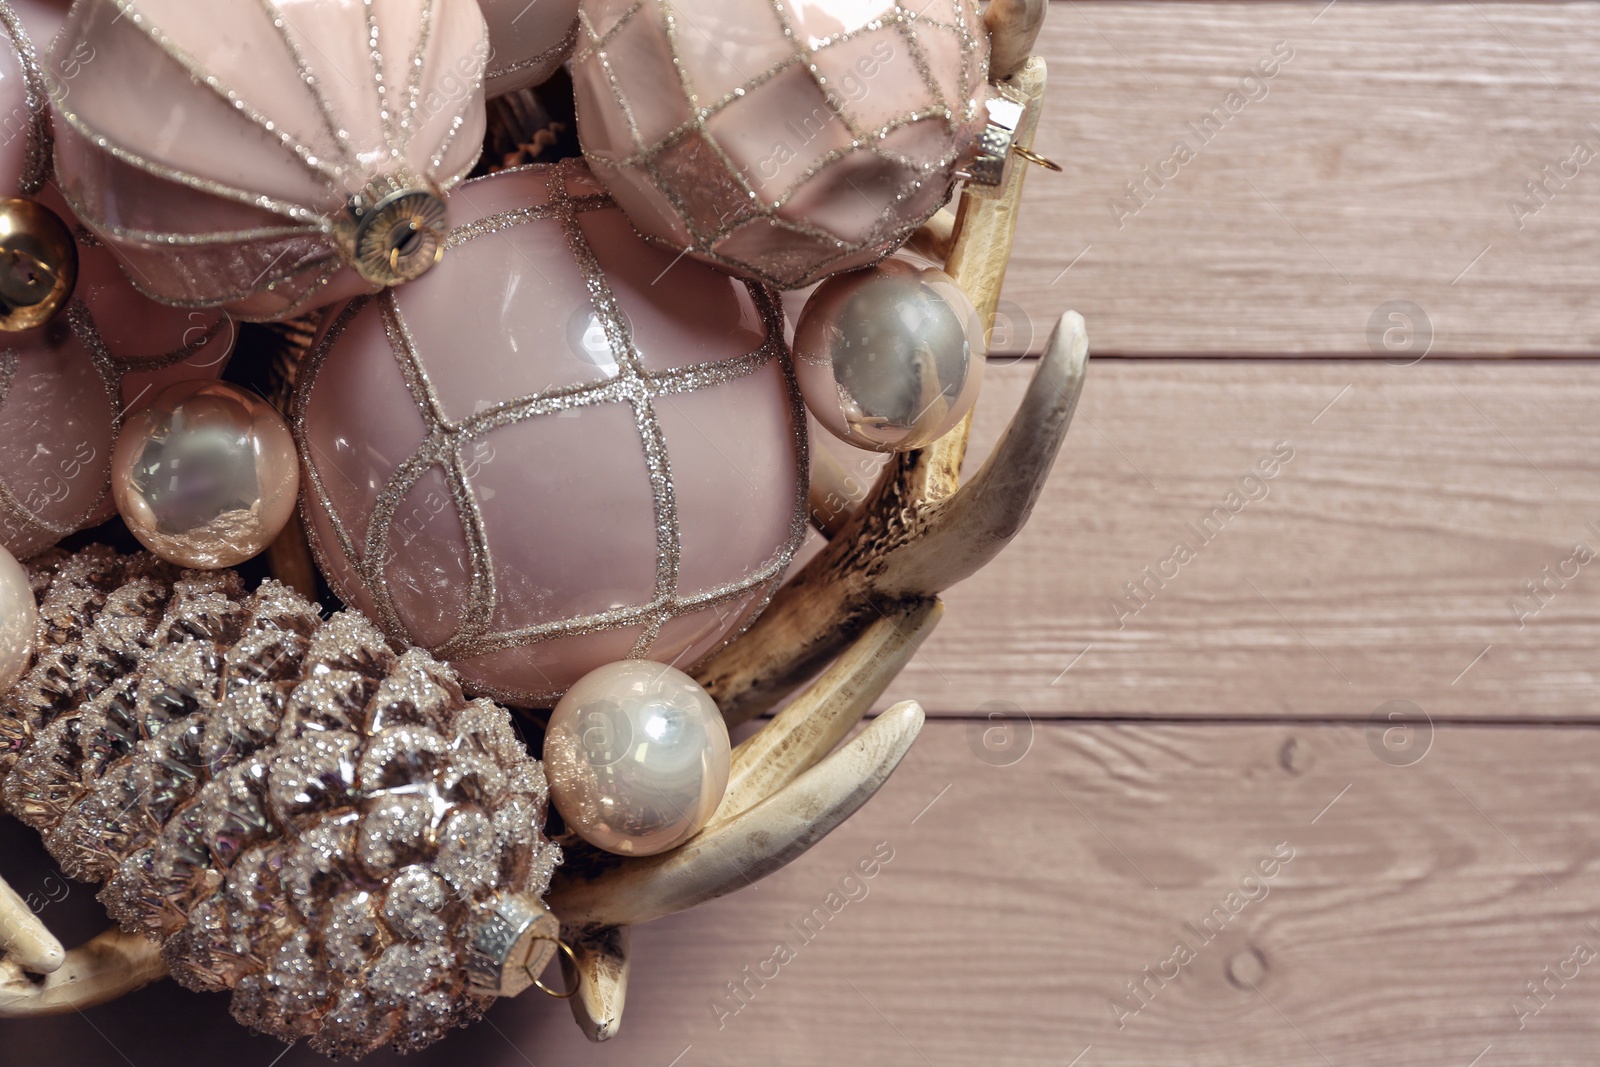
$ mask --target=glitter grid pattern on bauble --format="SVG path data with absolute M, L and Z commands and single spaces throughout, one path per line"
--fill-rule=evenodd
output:
M 641 233 L 729 270 L 785 289 L 803 287 L 829 274 L 868 265 L 900 245 L 949 198 L 958 159 L 984 126 L 988 44 L 972 0 L 922 0 L 920 8 L 879 0 L 827 5 L 718 0 L 587 0 L 580 9 L 583 37 L 572 62 L 580 133 L 586 157 Z
M 425 278 L 353 305 L 338 316 L 309 362 L 296 397 L 295 424 L 304 463 L 306 525 L 324 573 L 341 596 L 367 613 L 394 640 L 421 645 L 455 666 L 468 688 L 517 705 L 547 702 L 596 665 L 633 656 L 690 665 L 753 617 L 775 587 L 805 535 L 806 461 L 803 413 L 783 344 L 782 316 L 775 293 L 641 243 L 580 160 L 512 170 L 473 180 L 452 197 L 453 211 L 475 218 L 449 235 L 444 263 Z M 602 365 L 572 341 L 573 322 L 603 333 Z M 339 402 L 350 389 L 365 390 L 366 402 L 355 411 Z

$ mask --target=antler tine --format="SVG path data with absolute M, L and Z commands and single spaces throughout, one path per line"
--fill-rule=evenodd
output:
M 880 715 L 857 737 L 778 792 L 743 813 L 707 829 L 673 852 L 612 866 L 588 880 L 562 869 L 549 894 L 550 906 L 569 928 L 633 925 L 689 908 L 751 884 L 795 859 L 861 807 L 885 781 L 909 749 L 925 719 L 917 703 L 906 700 Z
M 931 532 L 928 525 L 937 503 L 956 494 L 970 419 L 927 448 L 893 456 L 870 495 L 831 530 L 831 542 L 780 590 L 766 610 L 742 637 L 701 662 L 692 672 L 717 701 L 728 723 L 737 724 L 764 712 L 824 667 L 869 626 L 906 599 L 888 591 L 884 577 L 897 567 L 894 557 Z M 1014 164 L 1005 186 L 993 194 L 964 193 L 945 268 L 967 292 L 983 322 L 994 321 L 1028 167 Z M 1029 103 L 1015 143 L 1031 145 L 1047 80 L 1045 61 L 1033 56 L 1007 84 Z M 1023 519 L 1031 502 L 1015 512 Z
M 108 1002 L 145 986 L 167 974 L 157 945 L 140 935 L 126 933 L 114 927 L 65 954 L 62 964 L 42 980 L 29 976 L 15 958 L 0 960 L 0 1017 L 22 1017 L 63 1013 Z
M 630 963 L 630 928 L 626 926 L 593 926 L 580 928 L 563 927 L 562 938 L 572 950 L 577 964 L 562 954 L 562 971 L 569 990 L 576 985 L 577 991 L 569 1000 L 572 1012 L 580 1028 L 591 1041 L 603 1042 L 617 1035 L 625 1003 Z
M 898 606 L 870 626 L 830 668 L 768 724 L 734 750 L 728 788 L 709 825 L 715 826 L 755 805 L 819 762 L 849 733 L 907 663 L 943 615 L 943 604 L 928 598 Z
M 810 448 L 811 462 L 808 495 L 808 514 L 813 527 L 826 538 L 835 538 L 857 506 L 867 487 L 864 478 L 858 481 L 832 453 L 814 444 Z
M 995 80 L 1007 78 L 1021 69 L 1031 55 L 1048 9 L 1047 0 L 992 0 L 984 16 L 985 25 L 989 33 L 991 46 L 990 77 Z
M 58 970 L 65 961 L 66 953 L 60 942 L 40 921 L 29 906 L 4 880 L 0 878 L 0 949 L 23 969 L 36 974 L 47 974 Z
M 994 558 L 1025 524 L 1049 474 L 1068 429 L 1083 387 L 1089 347 L 1083 319 L 1077 312 L 1067 312 L 1059 320 L 1022 403 L 994 451 L 976 475 L 952 496 L 935 503 L 927 515 L 925 536 L 907 545 L 885 568 L 877 588 L 890 597 L 932 595 L 973 574 Z

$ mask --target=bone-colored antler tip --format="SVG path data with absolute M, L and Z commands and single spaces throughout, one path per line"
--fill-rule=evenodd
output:
M 34 914 L 28 904 L 4 881 L 0 879 L 0 949 L 26 971 L 36 974 L 49 974 L 58 970 L 66 960 L 66 953 L 62 945 Z
M 569 989 L 577 982 L 577 992 L 568 1000 L 575 1019 L 586 1037 L 596 1043 L 610 1040 L 619 1032 L 625 1003 L 630 963 L 629 949 L 630 928 L 624 927 L 591 927 L 580 930 L 564 929 L 563 936 L 573 951 L 573 960 L 562 957 L 562 969 Z
M 907 752 L 924 722 L 923 710 L 913 701 L 904 701 L 881 714 L 855 738 L 759 804 L 705 830 L 674 851 L 611 868 L 589 879 L 574 872 L 559 871 L 550 891 L 550 905 L 569 927 L 632 925 L 684 910 L 750 884 L 791 862 L 834 829 L 873 796 Z
M 166 974 L 159 947 L 144 937 L 112 928 L 68 953 L 60 966 L 41 980 L 26 973 L 15 958 L 0 959 L 0 1017 L 33 1016 L 70 1012 L 110 1001 L 157 980 Z

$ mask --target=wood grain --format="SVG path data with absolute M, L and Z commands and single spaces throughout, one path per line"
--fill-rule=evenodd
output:
M 918 699 L 931 714 L 971 714 L 990 701 L 1009 701 L 1033 715 L 1363 718 L 1389 699 L 1411 699 L 1439 718 L 1593 719 L 1600 714 L 1600 566 L 1569 563 L 1576 541 L 1600 551 L 1600 450 L 1600 366 L 1585 362 L 1435 362 L 1397 369 L 1375 361 L 1092 361 L 1076 420 L 1030 523 L 995 563 L 948 593 L 946 617 L 883 699 Z M 1016 402 L 1031 367 L 993 364 L 978 411 L 969 466 L 981 460 Z M 1295 453 L 1273 479 L 1240 483 L 1281 441 Z M 1181 539 L 1196 553 L 1157 589 L 1143 568 L 1161 569 Z M 1193 530 L 1218 507 L 1227 520 L 1206 544 Z M 1125 582 L 1145 582 L 1148 604 L 1135 615 L 1127 598 Z M 1250 489 L 1265 496 L 1228 515 L 1229 494 Z M 1529 581 L 1544 583 L 1543 605 L 1524 594 Z
M 1039 48 L 1050 64 L 1050 93 L 1036 148 L 1067 165 L 1065 175 L 1040 174 L 1030 187 L 1006 294 L 1010 323 L 995 339 L 1000 351 L 1038 350 L 1055 315 L 1070 305 L 1085 314 L 1099 353 L 1260 355 L 1315 353 L 1372 356 L 1368 320 L 1390 301 L 1408 301 L 1425 310 L 1435 354 L 1585 354 L 1600 350 L 1600 256 L 1600 119 L 1583 103 L 1600 79 L 1600 5 L 1593 3 L 1307 3 L 1065 2 L 1052 3 Z M 1162 185 L 1150 182 L 1141 207 L 1125 188 L 1172 157 L 1181 140 L 1195 156 Z M 1228 96 L 1279 41 L 1294 52 L 1271 78 L 1253 80 L 1228 114 Z M 1581 140 L 1597 157 L 1551 182 L 1541 168 L 1558 168 Z M 1225 120 L 1205 142 L 1188 126 L 1219 107 Z M 1544 203 L 1527 193 L 1528 181 L 1547 181 Z M 1539 210 L 1517 219 L 1513 199 Z M 1413 355 L 1422 348 L 1423 329 L 1410 342 Z M 1377 348 L 1391 322 L 1382 315 Z M 1113 199 L 1131 214 L 1113 217 Z
M 1589 728 L 1439 728 L 1421 761 L 1399 767 L 1376 758 L 1361 727 L 1037 725 L 1030 741 L 977 758 L 968 723 L 933 723 L 875 802 L 796 864 L 746 892 L 634 930 L 634 976 L 622 1032 L 610 1045 L 588 1046 L 560 1004 L 531 996 L 497 1005 L 488 1020 L 404 1061 L 383 1053 L 364 1064 L 669 1066 L 844 1063 L 1057 1065 L 1158 1067 L 1467 1064 L 1492 1045 L 1481 1065 L 1587 1063 L 1600 1031 L 1600 963 L 1582 967 L 1520 1031 L 1512 1003 L 1582 943 L 1600 948 L 1594 892 L 1600 855 L 1600 732 Z M 156 1067 L 224 1054 L 239 1066 L 312 1067 L 325 1062 L 306 1050 L 247 1035 L 227 1018 L 225 997 L 192 994 L 165 983 L 102 1009 L 5 1027 L 4 1063 L 117 1063 Z M 1195 953 L 1119 1030 L 1111 1002 L 1170 957 L 1182 937 Z M 841 905 L 806 943 L 790 927 L 819 907 L 876 847 L 894 854 Z M 721 1017 L 710 1006 L 783 940 L 795 953 L 763 987 L 751 980 L 745 1004 Z M 1227 897 L 1280 846 L 1293 853 L 1251 903 Z M 7 826 L 1 868 L 21 887 L 38 880 Z M 1221 906 L 1227 919 L 1209 942 L 1190 931 Z

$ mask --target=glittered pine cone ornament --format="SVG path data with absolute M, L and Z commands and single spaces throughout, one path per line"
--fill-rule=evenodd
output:
M 537 707 L 601 664 L 637 656 L 686 667 L 722 643 L 764 605 L 804 536 L 806 491 L 804 423 L 782 336 L 782 314 L 774 292 L 644 243 L 580 160 L 507 171 L 466 183 L 451 199 L 458 220 L 443 264 L 421 280 L 351 305 L 336 317 L 299 379 L 295 418 L 308 531 L 331 586 L 399 643 L 420 645 L 452 664 L 470 690 Z
M 989 127 L 988 40 L 973 0 L 864 0 L 798 5 L 758 0 L 583 0 L 581 37 L 572 61 L 580 138 L 589 163 L 643 235 L 728 270 L 785 289 L 805 287 L 833 273 L 869 265 L 899 246 L 947 201 L 959 172 L 984 155 Z
M 540 903 L 561 852 L 540 834 L 546 811 L 547 782 L 501 707 L 464 698 L 450 670 L 418 650 L 395 655 L 371 626 L 351 611 L 323 620 L 314 605 L 273 581 L 248 594 L 235 573 L 181 571 L 144 554 L 121 556 L 97 546 L 71 556 L 53 551 L 30 568 L 41 611 L 37 662 L 0 702 L 0 770 L 7 809 L 41 831 L 52 854 L 73 878 L 106 883 L 99 897 L 125 929 L 159 941 L 171 975 L 194 990 L 233 990 L 232 1012 L 241 1022 L 285 1041 L 304 1040 L 329 1055 L 361 1055 L 385 1043 L 416 1049 L 480 1015 L 492 996 L 528 984 L 519 952 L 535 951 L 532 974 L 550 957 L 557 925 Z
M 228 360 L 235 332 L 220 310 L 188 311 L 162 306 L 140 295 L 122 274 L 111 251 L 80 226 L 47 178 L 52 163 L 52 125 L 37 47 L 29 32 L 50 33 L 59 17 L 51 5 L 33 1 L 0 5 L 0 114 L 6 117 L 0 143 L 0 418 L 0 545 L 22 559 L 110 515 L 110 461 L 123 413 L 172 381 L 216 376 Z
M 475 0 L 371 0 L 365 3 L 240 0 L 80 0 L 55 43 L 46 69 L 58 125 L 58 175 L 77 214 L 117 250 L 135 284 L 159 300 L 183 306 L 222 306 L 245 320 L 278 318 L 417 277 L 436 262 L 446 225 L 443 195 L 463 178 L 477 158 L 484 130 L 482 82 L 486 45 L 485 23 Z

